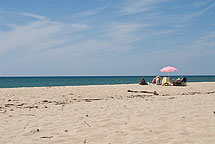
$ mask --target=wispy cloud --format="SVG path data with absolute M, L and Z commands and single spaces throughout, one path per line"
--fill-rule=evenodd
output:
M 215 32 L 214 31 L 210 32 L 209 32 L 203 35 L 198 39 L 187 44 L 182 44 L 180 45 L 181 49 L 177 49 L 175 52 L 175 57 L 176 55 L 181 56 L 183 55 L 183 61 L 186 61 L 198 58 L 198 57 L 202 57 L 206 56 L 213 55 L 215 54 L 215 36 Z
M 134 48 L 133 45 L 138 41 L 142 40 L 143 38 L 142 36 L 136 37 L 137 34 L 136 33 L 142 28 L 147 27 L 150 25 L 145 25 L 134 23 L 111 23 L 113 24 L 109 24 L 102 28 L 106 29 L 107 30 L 101 33 L 102 34 L 97 33 L 98 35 L 90 37 L 86 38 L 88 39 L 83 39 L 80 41 L 72 44 L 72 47 L 79 48 L 78 50 L 79 54 L 81 52 L 85 53 L 88 52 L 96 52 L 100 53 L 109 52 L 116 52 L 114 53 L 123 52 Z
M 215 46 L 215 33 L 209 31 L 213 30 L 214 21 L 206 17 L 203 18 L 209 21 L 201 21 L 205 27 L 197 28 L 200 24 L 192 22 L 188 23 L 191 19 L 196 18 L 200 21 L 204 14 L 213 15 L 208 11 L 215 7 L 215 3 L 199 3 L 186 5 L 182 2 L 173 2 L 169 0 L 124 0 L 115 2 L 114 1 L 96 9 L 88 10 L 96 5 L 91 5 L 81 13 L 63 13 L 60 17 L 51 16 L 55 19 L 51 19 L 48 13 L 40 16 L 41 10 L 37 13 L 19 12 L 5 12 L 0 17 L 0 23 L 2 27 L 0 31 L 0 64 L 5 66 L 6 72 L 8 66 L 12 66 L 10 70 L 14 70 L 17 64 L 25 64 L 29 67 L 34 68 L 39 60 L 42 64 L 38 64 L 38 67 L 42 72 L 45 67 L 46 72 L 50 72 L 49 65 L 52 65 L 52 70 L 56 71 L 56 62 L 58 65 L 58 69 L 70 69 L 70 73 L 72 71 L 80 72 L 75 70 L 79 67 L 81 72 L 90 72 L 85 67 L 98 69 L 96 63 L 101 62 L 101 67 L 104 67 L 110 64 L 110 69 L 113 69 L 112 64 L 114 61 L 123 60 L 118 64 L 126 66 L 122 71 L 127 70 L 127 63 L 123 61 L 125 60 L 131 65 L 144 65 L 144 72 L 145 67 L 154 68 L 154 64 L 159 66 L 163 64 L 169 63 L 173 64 L 182 61 L 186 64 L 192 58 L 210 55 L 215 52 L 214 48 Z M 147 65 L 150 58 L 152 65 Z M 102 64 L 102 60 L 106 61 L 106 65 Z M 98 14 L 102 15 L 98 20 Z M 189 33 L 194 30 L 196 33 Z M 92 61 L 89 65 L 86 62 Z M 117 64 L 114 66 L 120 69 Z M 8 28 L 3 28 L 6 24 Z M 185 29 L 188 25 L 190 29 Z M 135 69 L 139 71 L 139 66 Z M 190 14 L 186 14 L 189 10 Z M 199 36 L 204 33 L 202 37 Z
M 193 6 L 197 7 L 202 6 L 208 4 L 209 0 L 206 0 L 202 1 L 197 1 L 192 3 Z
M 192 13 L 188 15 L 183 18 L 182 23 L 184 23 L 198 16 L 199 16 L 209 10 L 213 8 L 214 8 L 215 4 L 215 3 L 213 3 L 211 4 L 205 8 L 196 12 Z
M 180 24 L 173 26 L 176 28 L 182 28 L 190 25 L 188 24 Z
M 39 15 L 32 13 L 19 13 L 19 14 L 30 17 L 41 20 L 49 20 L 47 17 Z
M 152 25 L 148 24 L 144 24 L 132 23 L 113 23 L 110 28 L 111 28 L 110 32 L 107 34 L 111 37 L 116 40 L 117 39 L 125 38 L 126 37 L 131 37 L 129 38 L 128 39 L 128 40 L 133 38 L 132 32 L 134 34 L 140 30 L 144 28 L 150 27 Z
M 106 9 L 107 8 L 111 5 L 111 2 L 107 3 L 105 6 L 92 10 L 81 12 L 74 15 L 76 17 L 86 17 L 91 16 L 96 14 L 102 10 Z
M 50 20 L 46 17 L 35 14 L 29 13 L 21 13 L 26 16 L 34 17 L 39 20 L 34 21 L 30 21 L 26 24 L 21 25 L 11 24 L 12 26 L 10 30 L 5 32 L 1 31 L 0 32 L 1 38 L 0 36 L 1 49 L 0 47 L 1 55 L 2 55 L 14 52 L 13 56 L 14 55 L 19 56 L 23 56 L 23 54 L 27 54 L 32 55 L 38 53 L 39 53 L 44 50 L 59 47 L 60 49 L 67 48 L 71 41 L 73 41 L 79 37 L 80 35 L 77 33 L 87 28 L 87 24 L 77 23 L 68 23 L 70 24 Z
M 57 55 L 60 57 L 64 57 L 66 55 L 74 53 L 101 52 L 120 52 L 128 50 L 134 48 L 133 46 L 136 42 L 141 40 L 144 37 L 136 37 L 136 33 L 143 28 L 150 27 L 150 24 L 124 23 L 118 23 L 106 24 L 106 26 L 96 32 L 102 31 L 106 28 L 106 31 L 96 35 L 86 37 L 88 25 L 81 23 L 62 23 L 64 22 L 53 21 L 47 17 L 31 13 L 18 13 L 23 15 L 23 16 L 36 18 L 36 20 L 30 20 L 25 24 L 20 25 L 12 24 L 11 29 L 5 32 L 0 31 L 1 38 L 0 36 L 1 49 L 0 47 L 1 56 L 7 55 L 13 52 L 14 54 L 9 57 L 16 57 L 16 62 L 18 58 L 19 59 L 23 59 L 30 56 L 33 60 L 34 55 L 42 57 L 53 57 Z M 96 29 L 96 27 L 93 28 Z
M 169 0 L 128 0 L 124 1 L 121 5 L 122 9 L 121 8 L 120 14 L 123 15 L 135 14 L 145 12 L 150 10 L 156 7 L 157 4 L 168 1 Z
M 215 32 L 208 32 L 208 33 L 204 35 L 201 37 L 200 38 L 200 39 L 192 44 L 192 48 L 196 50 L 201 50 L 203 52 L 213 51 L 212 50 L 215 52 Z
M 144 53 L 144 55 L 157 55 L 162 54 L 166 52 L 165 50 L 154 50 L 156 51 L 152 51 Z

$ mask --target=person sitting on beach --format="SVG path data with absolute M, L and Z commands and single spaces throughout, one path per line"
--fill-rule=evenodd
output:
M 172 80 L 172 83 L 176 82 L 175 81 L 174 77 Z
M 152 80 L 152 84 L 156 84 L 156 77 Z
M 156 85 L 161 85 L 161 77 L 160 76 L 156 76 Z
M 187 82 L 187 78 L 181 76 L 180 78 L 181 82 L 186 83 Z
M 142 77 L 140 82 L 139 85 L 148 85 L 144 78 L 145 77 Z
M 172 82 L 174 86 L 185 86 L 187 81 L 187 79 L 186 78 L 181 76 L 182 77 L 180 77 L 177 79 L 173 79 Z
M 171 84 L 169 78 L 170 77 L 163 77 L 162 82 L 162 84 L 160 85 L 165 86 L 171 86 Z
M 179 79 L 174 79 L 173 77 L 172 82 L 174 86 L 174 83 L 181 83 L 180 79 L 178 78 Z

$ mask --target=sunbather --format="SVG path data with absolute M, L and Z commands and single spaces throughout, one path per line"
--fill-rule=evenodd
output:
M 156 76 L 156 85 L 161 85 L 161 77 L 160 76 Z
M 179 77 L 178 79 L 174 79 L 172 80 L 173 86 L 185 86 L 187 81 L 188 80 L 184 77 Z
M 157 77 L 153 78 L 152 83 L 152 84 L 156 84 L 156 78 Z
M 148 85 L 144 78 L 145 77 L 142 77 L 140 82 L 139 85 Z

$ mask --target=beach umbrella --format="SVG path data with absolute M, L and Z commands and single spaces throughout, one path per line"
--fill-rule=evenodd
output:
M 170 66 L 168 66 L 163 68 L 159 71 L 164 72 L 168 72 L 168 77 L 170 73 L 171 72 L 177 71 L 179 70 L 175 68 Z

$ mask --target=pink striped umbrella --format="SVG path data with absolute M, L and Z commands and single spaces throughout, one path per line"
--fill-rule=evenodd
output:
M 168 77 L 170 72 L 178 71 L 179 70 L 175 68 L 170 66 L 168 66 L 163 68 L 159 71 L 164 72 L 168 72 Z
M 172 72 L 177 71 L 179 70 L 175 68 L 170 66 L 168 66 L 163 68 L 159 71 L 164 72 Z

